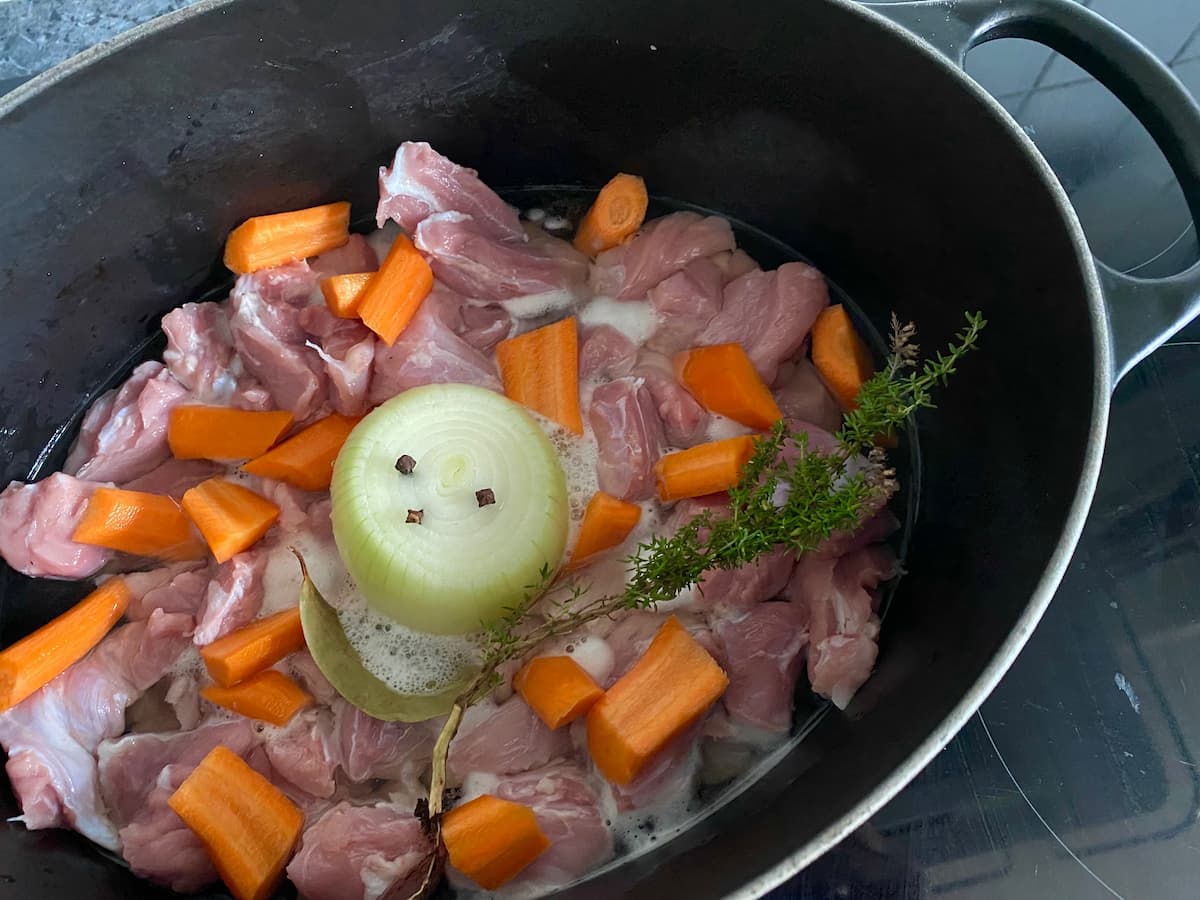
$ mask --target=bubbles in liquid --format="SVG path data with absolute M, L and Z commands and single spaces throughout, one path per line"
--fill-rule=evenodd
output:
M 452 684 L 464 669 L 478 663 L 478 645 L 471 635 L 436 635 L 410 629 L 369 606 L 356 589 L 352 581 L 347 578 L 338 594 L 328 600 L 337 609 L 339 620 L 351 645 L 358 653 L 366 669 L 395 691 L 406 694 L 434 693 Z
M 588 502 L 592 496 L 599 488 L 597 475 L 598 457 L 597 443 L 588 428 L 582 436 L 576 435 L 559 425 L 535 413 L 531 413 L 552 443 L 565 476 L 568 498 L 569 522 L 568 547 L 573 545 Z

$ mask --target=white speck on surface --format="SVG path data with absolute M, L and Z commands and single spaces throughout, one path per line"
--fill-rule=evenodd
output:
M 1113 609 L 1118 609 L 1118 603 L 1115 601 L 1110 601 L 1109 606 Z
M 650 43 L 649 48 L 651 51 L 655 51 L 658 49 L 656 45 L 655 44 L 651 44 Z
M 1114 680 L 1116 687 L 1124 693 L 1135 713 L 1140 713 L 1140 702 L 1132 686 L 1122 673 L 1117 672 L 1114 676 Z

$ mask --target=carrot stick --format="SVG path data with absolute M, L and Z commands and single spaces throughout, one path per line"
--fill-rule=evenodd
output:
M 737 483 L 742 468 L 754 452 L 754 437 L 745 435 L 701 444 L 688 449 L 664 455 L 655 465 L 656 485 L 659 499 L 665 502 L 715 493 L 729 489 Z
M 358 313 L 362 321 L 386 343 L 390 346 L 407 326 L 432 288 L 434 279 L 431 267 L 406 235 L 398 235 L 379 269 L 368 282 L 358 300 Z
M 320 287 L 328 308 L 335 316 L 346 318 L 356 318 L 364 289 L 375 273 L 371 272 L 363 272 L 331 276 L 321 280 Z
M 852 410 L 857 407 L 857 396 L 862 386 L 873 374 L 873 362 L 870 352 L 855 330 L 843 305 L 837 304 L 824 309 L 818 316 L 812 328 L 812 362 L 834 395 L 845 409 Z
M 775 399 L 741 346 L 735 342 L 715 346 L 694 348 L 677 354 L 674 358 L 674 369 L 678 382 L 691 393 L 699 403 L 711 412 L 724 416 L 749 427 L 764 430 L 768 429 L 783 417 Z
M 602 251 L 617 246 L 641 227 L 648 207 L 648 196 L 643 178 L 622 173 L 617 175 L 606 184 L 578 226 L 573 243 L 580 252 L 593 256 Z
M 252 411 L 214 406 L 182 405 L 171 410 L 168 422 L 168 441 L 172 454 L 179 459 L 237 460 L 257 457 L 268 450 L 293 421 L 292 413 L 284 411 Z
M 251 474 L 282 481 L 305 490 L 314 491 L 327 490 L 331 482 L 334 462 L 343 444 L 360 418 L 333 414 L 314 423 L 261 456 L 243 465 L 242 470 Z
M 587 737 L 589 750 L 599 770 L 613 783 L 626 784 L 633 780 L 649 761 L 678 735 L 699 719 L 723 693 L 728 683 L 728 677 L 716 662 L 672 615 L 664 624 L 643 655 L 625 675 L 620 678 L 590 710 L 587 717 Z
M 279 671 L 268 669 L 250 677 L 232 687 L 210 685 L 201 689 L 200 695 L 211 702 L 247 717 L 264 721 L 279 726 L 287 724 L 298 711 L 312 703 L 313 698 L 294 681 Z
M 574 568 L 583 564 L 595 554 L 620 544 L 638 523 L 642 509 L 635 504 L 621 500 L 601 491 L 597 491 L 590 500 L 585 510 L 579 534 L 567 568 Z
M 211 677 L 222 687 L 231 687 L 266 669 L 305 646 L 299 608 L 295 607 L 258 620 L 201 648 L 200 654 Z
M 205 555 L 204 545 L 197 537 L 187 516 L 176 501 L 169 496 L 110 488 L 98 488 L 90 499 L 83 515 L 72 536 L 73 541 L 138 555 L 177 560 L 199 558 Z
M 500 342 L 495 351 L 505 393 L 509 398 L 550 419 L 578 435 L 582 435 L 583 427 L 579 401 L 578 364 L 578 343 L 576 318 L 569 318 Z
M 182 499 L 182 505 L 203 536 L 218 563 L 222 563 L 256 543 L 272 526 L 281 514 L 278 506 L 247 488 L 220 478 L 212 478 L 185 492 Z
M 336 202 L 295 211 L 252 217 L 232 231 L 227 240 L 224 257 L 225 266 L 236 273 L 243 274 L 316 255 L 344 245 L 349 239 L 350 203 Z
M 496 890 L 518 874 L 546 850 L 550 844 L 530 807 L 490 795 L 484 795 L 448 811 L 442 818 L 442 836 L 451 864 L 486 890 Z
M 74 606 L 38 629 L 0 652 L 0 711 L 6 710 L 19 703 L 48 683 L 86 655 L 109 631 L 125 612 L 131 597 L 122 577 L 115 577 L 107 581 Z
M 525 665 L 514 678 L 514 688 L 548 728 L 554 730 L 569 724 L 583 715 L 604 695 L 604 691 L 578 663 L 568 656 L 537 657 Z
M 273 895 L 300 836 L 305 816 L 282 792 L 228 748 L 217 745 L 200 763 L 168 800 L 169 806 L 200 839 L 219 874 L 236 900 L 265 900 Z

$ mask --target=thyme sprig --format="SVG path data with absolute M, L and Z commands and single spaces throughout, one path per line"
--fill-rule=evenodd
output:
M 896 488 L 895 476 L 879 443 L 882 437 L 895 433 L 920 409 L 933 407 L 933 389 L 945 386 L 960 360 L 975 348 L 986 322 L 979 312 L 966 314 L 966 325 L 945 350 L 921 364 L 914 326 L 893 318 L 887 362 L 860 388 L 856 409 L 848 413 L 832 441 L 817 447 L 807 431 L 790 431 L 782 421 L 760 439 L 736 486 L 730 489 L 728 509 L 703 509 L 670 536 L 656 536 L 641 544 L 627 561 L 628 576 L 622 593 L 589 598 L 586 586 L 571 581 L 557 586 L 549 564 L 541 569 L 539 582 L 528 587 L 525 598 L 484 630 L 480 672 L 456 701 L 435 746 L 429 800 L 421 808 L 436 854 L 418 897 L 432 884 L 440 855 L 440 816 L 444 808 L 447 754 L 465 709 L 487 696 L 501 681 L 504 664 L 520 659 L 545 641 L 571 632 L 591 621 L 629 610 L 652 609 L 697 585 L 708 570 L 738 568 L 777 548 L 801 552 L 814 550 L 837 533 L 853 531 L 866 517 L 883 506 Z

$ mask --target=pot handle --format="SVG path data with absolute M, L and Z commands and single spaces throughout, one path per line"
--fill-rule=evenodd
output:
M 1200 231 L 1200 106 L 1165 64 L 1125 32 L 1074 0 L 925 0 L 914 2 L 862 4 L 921 38 L 961 68 L 970 49 L 992 39 L 1022 38 L 1039 42 L 1075 62 L 1116 95 L 1148 131 L 1165 156 L 1181 186 L 1196 226 Z M 1096 259 L 1110 324 L 1114 381 L 1119 378 L 1200 312 L 1200 261 L 1174 276 L 1146 280 L 1119 273 Z

